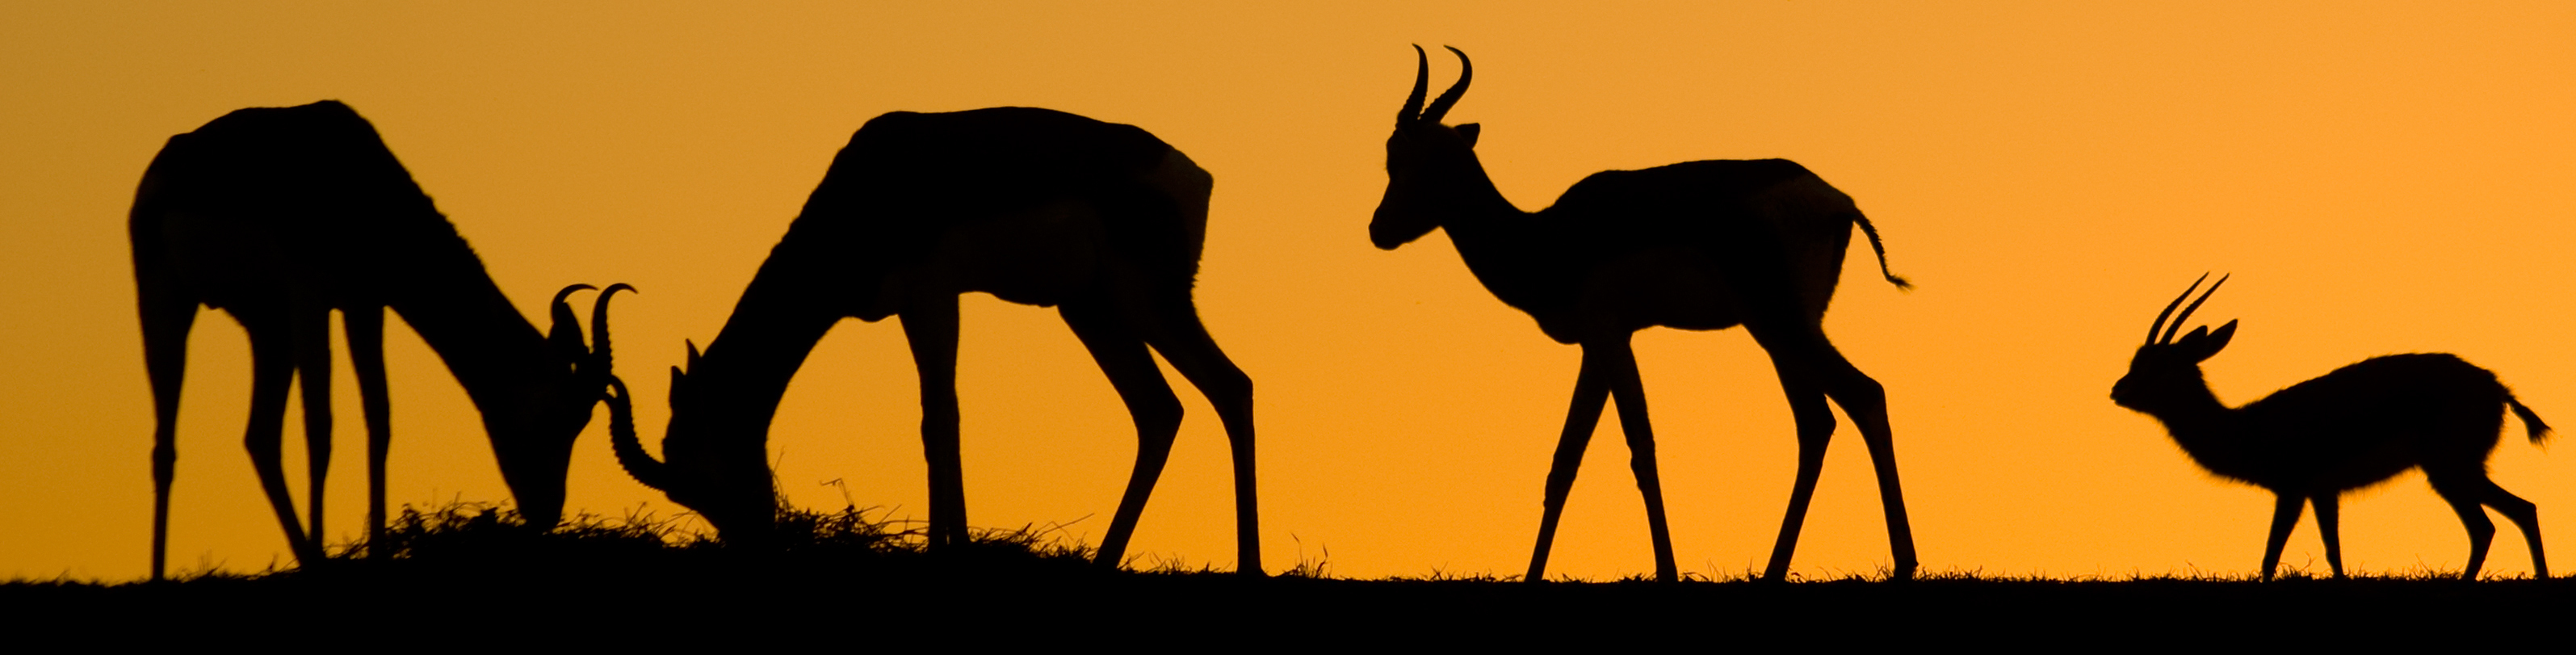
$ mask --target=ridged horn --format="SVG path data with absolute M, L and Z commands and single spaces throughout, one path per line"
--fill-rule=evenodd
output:
M 1398 117 L 1398 126 L 1409 123 L 1417 119 L 1427 93 L 1428 77 L 1427 53 L 1417 44 L 1412 47 L 1417 51 L 1418 67 L 1416 81 L 1409 96 Z
M 555 350 L 558 356 L 572 362 L 581 362 L 590 351 L 582 342 L 579 325 L 575 314 L 568 304 L 568 297 L 574 293 L 597 288 L 586 284 L 572 284 L 555 293 L 550 305 L 551 322 L 547 339 L 550 347 Z
M 608 319 L 610 300 L 618 291 L 641 292 L 630 285 L 623 283 L 618 283 L 606 288 L 595 301 L 591 323 L 592 338 L 589 353 L 589 365 L 602 375 L 613 371 Z
M 647 486 L 668 493 L 670 483 L 667 465 L 653 458 L 642 446 L 635 428 L 630 395 L 622 380 L 613 375 L 608 375 L 608 386 L 612 393 L 605 398 L 610 414 L 610 433 L 612 449 L 619 462 L 632 478 Z
M 1468 87 L 1472 77 L 1472 66 L 1464 52 L 1452 46 L 1444 46 L 1461 60 L 1462 69 L 1460 78 L 1428 107 L 1423 113 L 1422 120 L 1433 122 L 1439 122 L 1455 103 L 1461 98 Z

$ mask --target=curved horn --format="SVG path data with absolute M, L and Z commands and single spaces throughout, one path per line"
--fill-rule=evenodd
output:
M 2160 343 L 2158 334 L 2163 331 L 2165 323 L 2173 313 L 2198 287 L 2201 282 L 2206 280 L 2207 272 L 2195 281 L 2191 287 L 2164 308 L 2155 320 L 2147 334 L 2147 344 L 2152 345 Z
M 1417 51 L 1418 67 L 1416 81 L 1398 117 L 1398 125 L 1401 126 L 1417 119 L 1427 93 L 1428 75 L 1427 53 L 1417 44 L 1412 47 Z
M 1422 120 L 1434 122 L 1438 122 L 1461 97 L 1468 87 L 1472 76 L 1472 66 L 1464 52 L 1452 46 L 1443 46 L 1460 58 L 1462 66 L 1461 77 L 1423 112 Z
M 2229 277 L 2223 275 L 2220 280 L 2214 283 L 2189 305 L 2183 308 L 2181 313 L 2177 316 L 2165 335 L 2165 341 L 2169 343 L 2194 311 L 2204 303 Z
M 641 292 L 630 285 L 623 283 L 618 283 L 606 288 L 595 302 L 592 314 L 591 330 L 592 334 L 589 363 L 599 373 L 606 374 L 613 370 L 608 325 L 608 310 L 611 298 L 619 291 Z
M 612 449 L 621 466 L 638 482 L 660 491 L 668 492 L 670 483 L 666 464 L 653 458 L 641 445 L 634 424 L 630 394 L 620 378 L 610 374 L 607 384 L 612 392 L 605 397 L 610 413 L 610 433 Z
M 556 293 L 550 304 L 551 321 L 547 341 L 559 356 L 568 361 L 579 362 L 590 351 L 582 343 L 579 326 L 575 315 L 567 302 L 568 297 L 578 291 L 592 290 L 597 288 L 586 284 L 575 284 L 566 287 Z

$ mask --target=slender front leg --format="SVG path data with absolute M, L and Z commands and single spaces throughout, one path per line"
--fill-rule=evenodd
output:
M 1544 570 L 1565 502 L 1588 444 L 1608 397 L 1609 388 L 1592 348 L 1587 345 L 1567 419 L 1545 484 L 1542 521 L 1532 559 L 1523 581 L 1532 583 L 1544 581 Z
M 368 493 L 367 544 L 369 558 L 382 558 L 389 554 L 374 546 L 382 544 L 387 522 L 386 467 L 390 444 L 390 412 L 382 346 L 384 308 L 358 308 L 344 311 L 343 319 L 353 370 L 361 396 L 368 447 L 367 455 Z
M 2333 575 L 2338 579 L 2346 577 L 2340 555 L 2338 498 L 2334 491 L 2312 495 L 2309 501 L 2315 508 L 2319 529 Z
M 332 446 L 331 368 L 329 321 L 331 311 L 328 307 L 300 303 L 291 318 L 295 364 L 308 454 L 309 494 L 307 536 L 312 542 L 309 549 L 318 558 L 307 562 L 307 566 L 319 563 L 326 534 L 324 526 L 324 505 Z
M 188 341 L 200 302 L 186 286 L 165 241 L 173 236 L 162 227 L 169 218 L 158 209 L 147 209 L 139 196 L 131 232 L 137 306 L 149 381 L 154 403 L 155 427 L 150 457 L 154 491 L 149 580 L 165 580 L 170 502 L 176 462 L 175 436 L 187 358 Z
M 902 325 L 919 374 L 922 412 L 922 433 L 929 478 L 930 526 L 929 545 L 935 549 L 965 544 L 968 540 L 960 447 L 958 402 L 955 385 L 955 372 L 958 329 L 958 308 L 956 295 L 933 293 L 913 298 L 900 313 Z
M 1138 455 L 1129 483 L 1094 561 L 1099 567 L 1118 568 L 1154 486 L 1165 467 L 1184 413 L 1181 405 L 1148 352 L 1145 344 L 1100 304 L 1067 303 L 1060 306 L 1060 314 L 1104 372 L 1130 412 L 1138 434 Z
M 2283 492 L 2277 492 L 2275 515 L 2271 524 L 2259 579 L 2266 581 L 2272 580 L 2287 539 L 2299 518 L 2306 500 L 2304 496 Z
M 185 370 L 187 344 L 197 310 L 195 301 L 179 297 L 168 282 L 156 275 L 138 274 L 140 305 L 148 373 L 154 402 L 155 421 L 151 465 L 154 488 L 150 580 L 164 580 L 167 555 L 169 505 L 176 464 L 175 434 Z M 146 259 L 138 254 L 138 271 L 158 273 L 159 267 L 145 265 Z
M 1653 436 L 1641 380 L 1629 343 L 1621 338 L 1614 351 L 1605 344 L 1603 361 L 1612 395 L 1616 400 L 1619 415 L 1631 454 L 1631 468 L 1645 503 L 1656 564 L 1656 580 L 1663 582 L 1675 582 L 1678 578 L 1661 490 Z M 1590 355 L 1595 350 L 1587 347 L 1586 354 Z

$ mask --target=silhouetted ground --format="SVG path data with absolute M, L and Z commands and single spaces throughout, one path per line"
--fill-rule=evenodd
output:
M 252 643 L 279 639 L 279 631 L 322 636 L 317 645 L 378 643 L 414 647 L 484 644 L 639 645 L 666 651 L 699 644 L 810 644 L 841 649 L 915 644 L 1104 646 L 1133 637 L 1147 644 L 1232 650 L 1254 645 L 1345 650 L 1417 645 L 1453 649 L 1487 645 L 1659 643 L 1701 650 L 1927 643 L 2062 648 L 2138 645 L 2354 644 L 2380 647 L 2421 640 L 2488 640 L 2551 633 L 2576 610 L 2576 580 L 2498 580 L 2473 583 L 2421 578 L 2241 580 L 2153 578 L 2122 581 L 2067 581 L 1936 575 L 1911 581 L 1538 583 L 1485 579 L 1359 581 L 1286 575 L 1257 580 L 1213 572 L 1107 572 L 1088 565 L 1080 548 L 1055 545 L 1035 532 L 995 533 L 957 552 L 925 554 L 907 534 L 851 513 L 801 516 L 815 531 L 757 555 L 699 540 L 666 540 L 666 527 L 589 522 L 540 536 L 470 510 L 407 516 L 390 541 L 388 560 L 338 559 L 312 570 L 153 583 L 15 582 L 0 586 L 0 620 L 17 633 L 85 634 L 108 642 Z

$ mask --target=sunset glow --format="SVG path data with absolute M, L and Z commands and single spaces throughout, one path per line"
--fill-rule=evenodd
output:
M 2201 472 L 2153 421 L 2107 399 L 2156 310 L 2204 270 L 2234 274 L 2193 322 L 2244 321 L 2231 347 L 2204 367 L 2220 399 L 2234 405 L 2375 354 L 2447 351 L 2496 372 L 2538 415 L 2576 427 L 2576 348 L 2559 333 L 2576 318 L 2576 161 L 2576 5 L 2565 4 L 1640 2 L 1593 11 L 1540 3 L 1217 5 L 1190 3 L 664 6 L 9 3 L 0 19 L 0 324 L 0 575 L 128 580 L 147 574 L 151 426 L 125 217 L 144 167 L 166 140 L 235 109 L 339 99 L 366 116 L 529 318 L 563 284 L 628 282 L 642 291 L 617 300 L 618 371 L 636 392 L 646 444 L 657 447 L 683 339 L 706 345 L 853 129 L 879 113 L 1032 105 L 1144 128 L 1185 153 L 1217 180 L 1195 299 L 1210 333 L 1255 381 L 1266 569 L 1321 559 L 1335 576 L 1517 575 L 1530 555 L 1543 479 L 1580 358 L 1478 285 L 1441 232 L 1391 253 L 1369 246 L 1365 227 L 1386 186 L 1384 143 L 1415 72 L 1411 43 L 1432 47 L 1435 85 L 1457 74 L 1444 43 L 1475 57 L 1475 85 L 1446 120 L 1484 125 L 1476 151 L 1506 197 L 1534 211 L 1588 173 L 1704 159 L 1792 158 L 1853 197 L 1885 237 L 1890 265 L 1920 288 L 1892 290 L 1857 237 L 1826 327 L 1843 353 L 1884 385 L 1924 570 L 2080 576 L 2255 571 L 2272 497 Z M 1135 434 L 1115 393 L 1055 312 L 973 295 L 963 301 L 959 372 L 969 518 L 976 527 L 1052 526 L 1097 543 L 1133 463 Z M 1778 527 L 1794 464 L 1793 428 L 1769 359 L 1744 333 L 1650 330 L 1634 342 L 1654 417 L 1681 571 L 1721 579 L 1759 571 Z M 897 322 L 843 322 L 806 361 L 772 426 L 769 453 L 786 497 L 802 508 L 873 507 L 889 518 L 927 518 L 916 384 Z M 192 338 L 173 519 L 173 570 L 255 570 L 292 561 L 242 451 L 249 350 L 236 324 L 207 312 Z M 386 322 L 394 430 L 391 499 L 417 506 L 508 500 L 474 410 L 438 358 L 397 318 Z M 1233 566 L 1233 504 L 1223 434 L 1204 398 L 1171 374 L 1189 418 L 1131 549 L 1135 563 Z M 1614 412 L 1604 417 L 1558 536 L 1550 574 L 1604 580 L 1652 571 L 1644 520 Z M 2467 552 L 2457 518 L 2411 473 L 2344 499 L 2345 565 L 2365 574 L 2459 569 Z M 1793 570 L 1808 577 L 1878 572 L 1890 556 L 1867 460 L 1847 419 L 1837 434 Z M 601 415 L 575 447 L 568 511 L 610 516 L 683 511 L 617 468 Z M 338 432 L 327 523 L 335 544 L 359 537 L 364 520 L 364 438 L 344 347 L 336 346 Z M 2489 464 L 2495 481 L 2559 518 L 2576 506 L 2576 459 L 2524 444 L 2514 421 Z M 2508 526 L 2485 571 L 2527 575 L 2530 558 Z M 2303 522 L 2283 562 L 2322 573 L 2323 546 Z M 303 471 L 300 425 L 288 417 L 288 471 Z

